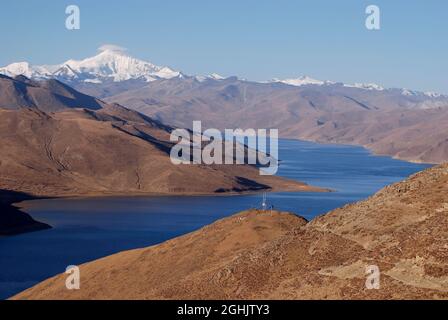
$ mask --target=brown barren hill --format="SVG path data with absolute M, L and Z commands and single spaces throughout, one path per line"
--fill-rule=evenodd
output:
M 57 80 L 52 79 L 43 81 L 37 81 L 31 80 L 23 76 L 19 76 L 12 78 L 4 75 L 0 75 L 0 108 L 15 110 L 23 108 L 33 108 L 48 112 L 62 110 L 69 108 L 77 108 L 81 107 L 96 110 L 100 109 L 107 104 L 96 98 L 81 93 Z
M 59 275 L 17 295 L 15 299 L 260 299 L 448 299 L 448 165 L 444 164 L 421 172 L 400 183 L 387 187 L 368 199 L 330 212 L 308 223 L 296 216 L 278 212 L 249 211 L 224 219 L 190 234 L 147 248 L 119 253 L 81 266 L 81 290 L 68 291 L 65 287 L 66 275 Z M 380 270 L 379 289 L 366 289 L 366 268 L 376 266 Z
M 0 157 L 0 189 L 20 191 L 39 196 L 58 196 L 136 194 L 206 194 L 270 190 L 301 191 L 323 191 L 298 182 L 271 176 L 260 176 L 258 168 L 247 165 L 173 165 L 169 155 L 173 143 L 168 140 L 171 128 L 138 113 L 116 105 L 105 107 L 97 111 L 84 109 L 72 109 L 51 113 L 47 113 L 36 109 L 0 110 L 0 139 L 2 146 Z
M 147 298 L 205 297 L 212 291 L 218 295 L 222 294 L 221 281 L 232 275 L 232 269 L 229 268 L 237 257 L 244 257 L 251 250 L 280 238 L 293 229 L 305 225 L 307 220 L 292 214 L 273 211 L 267 213 L 255 210 L 250 210 L 216 222 L 197 231 L 146 249 L 132 250 L 99 260 L 90 264 L 86 264 L 81 267 L 81 274 L 84 280 L 81 289 L 75 292 L 66 290 L 64 277 L 56 277 L 22 294 L 18 298 L 27 298 L 90 299 L 136 299 Z M 256 281 L 256 274 L 246 275 Z M 204 275 L 204 283 L 197 282 Z

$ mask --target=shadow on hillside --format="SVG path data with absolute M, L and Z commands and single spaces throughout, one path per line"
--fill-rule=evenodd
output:
M 12 203 L 28 200 L 36 199 L 37 198 L 26 193 L 0 189 L 0 236 L 14 235 L 17 234 L 47 229 L 52 228 L 48 225 L 34 220 L 31 216 L 15 207 Z
M 33 196 L 27 193 L 23 192 L 8 190 L 0 189 L 0 204 L 10 204 L 23 201 L 37 199 L 38 197 Z

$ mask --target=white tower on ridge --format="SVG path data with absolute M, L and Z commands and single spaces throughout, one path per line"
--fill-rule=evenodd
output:
M 262 206 L 262 210 L 267 210 L 267 201 L 266 192 L 264 192 L 263 195 Z

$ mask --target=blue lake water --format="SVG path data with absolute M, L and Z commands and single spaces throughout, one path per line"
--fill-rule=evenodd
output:
M 4 299 L 54 275 L 65 271 L 66 266 L 79 264 L 124 250 L 148 246 L 197 229 L 214 221 L 245 209 L 260 206 L 262 195 L 202 197 L 127 197 L 41 200 L 28 202 L 25 210 L 38 220 L 52 225 L 54 229 L 10 237 L 0 239 L 0 299 Z M 388 184 L 402 180 L 406 177 L 429 166 L 422 164 L 414 164 L 385 157 L 373 156 L 365 149 L 358 147 L 338 145 L 327 145 L 291 140 L 280 140 L 279 157 L 282 160 L 278 175 L 302 181 L 312 185 L 330 188 L 338 191 L 331 193 L 268 193 L 268 202 L 277 209 L 295 212 L 309 219 L 335 208 L 366 198 Z

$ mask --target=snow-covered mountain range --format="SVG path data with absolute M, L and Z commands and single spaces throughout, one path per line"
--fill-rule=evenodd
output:
M 181 73 L 170 68 L 157 66 L 151 63 L 134 58 L 122 52 L 110 50 L 104 50 L 97 55 L 83 60 L 69 60 L 61 64 L 53 65 L 34 66 L 26 62 L 13 63 L 0 69 L 0 73 L 10 76 L 24 75 L 29 78 L 36 79 L 44 79 L 55 78 L 59 80 L 75 80 L 93 83 L 100 83 L 111 80 L 117 82 L 133 79 L 141 79 L 147 82 L 153 81 L 159 79 L 168 79 L 176 77 L 182 77 Z
M 339 83 L 327 80 L 325 81 L 315 79 L 308 76 L 299 76 L 301 77 L 279 80 L 281 79 L 274 79 L 268 82 L 275 83 L 281 83 L 298 87 L 310 85 L 321 86 L 341 85 L 348 88 L 354 88 L 366 90 L 377 91 L 393 90 L 398 92 L 405 96 L 424 96 L 428 98 L 433 98 L 448 97 L 439 93 L 433 92 L 425 92 L 410 90 L 404 88 L 394 89 L 396 88 L 390 89 L 384 88 L 383 86 L 373 83 L 355 83 L 353 84 Z
M 198 75 L 191 77 L 165 66 L 159 66 L 130 56 L 123 51 L 110 49 L 103 49 L 95 56 L 81 60 L 69 60 L 63 63 L 55 65 L 32 65 L 27 62 L 17 62 L 0 68 L 0 73 L 12 77 L 23 75 L 29 78 L 39 80 L 52 78 L 72 84 L 75 83 L 94 84 L 101 85 L 102 83 L 119 82 L 130 80 L 138 80 L 146 83 L 162 79 L 185 78 L 193 78 L 201 83 L 207 80 L 221 81 L 227 78 L 215 73 L 206 76 Z M 349 84 L 314 79 L 308 76 L 301 76 L 297 78 L 282 79 L 274 79 L 262 83 L 280 83 L 297 87 L 304 86 L 324 86 L 341 85 L 348 88 L 354 88 L 375 91 L 394 90 L 405 96 L 424 96 L 431 99 L 446 97 L 440 94 L 432 92 L 423 92 L 404 89 L 387 89 L 377 84 L 371 83 L 365 84 L 361 83 Z

